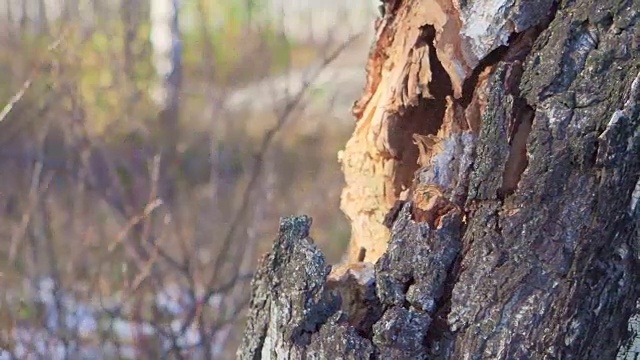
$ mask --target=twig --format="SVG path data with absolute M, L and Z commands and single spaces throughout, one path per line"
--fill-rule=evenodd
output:
M 21 100 L 26 92 L 31 86 L 34 78 L 30 76 L 23 84 L 19 90 L 9 101 L 4 107 L 0 113 L 0 122 L 3 122 L 16 104 Z
M 241 276 L 237 273 L 233 278 L 224 285 L 218 288 L 214 286 L 234 238 L 237 231 L 249 208 L 251 196 L 253 191 L 257 185 L 264 166 L 265 155 L 272 145 L 275 136 L 287 122 L 306 94 L 310 86 L 326 67 L 336 59 L 344 50 L 348 46 L 357 39 L 360 35 L 355 35 L 342 44 L 321 62 L 304 83 L 302 87 L 286 105 L 282 112 L 281 112 L 275 125 L 268 129 L 263 139 L 255 156 L 255 160 L 250 173 L 250 179 L 242 194 L 242 198 L 240 206 L 233 216 L 232 221 L 223 239 L 222 247 L 216 257 L 212 276 L 209 280 L 205 289 L 208 289 L 206 294 L 200 300 L 202 304 L 207 303 L 214 294 L 222 292 L 219 290 L 235 286 L 240 279 L 245 280 L 245 276 Z M 199 316 L 197 306 L 193 306 L 190 310 L 180 330 L 182 336 L 194 320 Z
M 265 159 L 264 155 L 270 147 L 275 136 L 282 128 L 289 119 L 291 115 L 306 93 L 309 87 L 320 74 L 324 68 L 337 58 L 341 52 L 359 36 L 354 36 L 339 47 L 335 51 L 325 58 L 313 75 L 304 83 L 302 88 L 286 106 L 275 125 L 267 131 L 256 155 L 254 163 L 252 168 L 250 180 L 243 193 L 240 207 L 236 213 L 228 230 L 224 238 L 222 248 L 217 257 L 213 274 L 217 274 L 222 266 L 223 262 L 222 260 L 226 255 L 237 230 L 241 223 L 245 214 L 249 208 L 252 191 L 255 187 L 263 169 Z
M 9 262 L 13 263 L 17 255 L 19 243 L 25 238 L 28 227 L 34 212 L 37 206 L 39 197 L 47 190 L 53 178 L 52 174 L 48 174 L 43 181 L 42 176 L 42 172 L 43 166 L 42 162 L 37 162 L 34 167 L 34 171 L 32 176 L 28 198 L 28 206 L 23 215 L 19 226 L 13 233 L 10 244 L 9 257 Z
M 21 101 L 24 96 L 26 92 L 32 85 L 35 80 L 40 74 L 40 70 L 45 61 L 42 61 L 31 73 L 27 79 L 22 85 L 18 91 L 13 95 L 9 101 L 3 108 L 0 112 L 0 123 L 4 121 L 17 103 Z M 58 48 L 62 41 L 63 36 L 61 36 L 48 46 L 46 50 L 50 52 Z
M 117 237 L 115 241 L 110 244 L 108 248 L 108 253 L 112 253 L 116 248 L 119 245 L 125 240 L 127 235 L 135 226 L 139 224 L 147 218 L 159 207 L 163 204 L 162 199 L 154 199 L 147 204 L 143 210 L 141 214 L 131 217 L 125 226 L 120 232 Z

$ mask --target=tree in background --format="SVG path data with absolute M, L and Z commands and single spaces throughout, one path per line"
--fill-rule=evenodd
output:
M 180 95 L 182 87 L 182 39 L 179 24 L 179 0 L 150 0 L 150 40 L 153 50 L 153 62 L 157 78 L 157 83 L 151 96 L 160 110 L 159 117 L 162 132 L 161 141 L 163 148 L 163 163 L 170 165 L 176 162 L 177 141 L 179 134 Z M 169 188 L 168 194 L 173 193 Z M 167 165 L 162 167 L 166 169 Z M 166 172 L 163 177 L 167 176 Z

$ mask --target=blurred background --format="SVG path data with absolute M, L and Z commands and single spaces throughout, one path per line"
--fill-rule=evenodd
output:
M 306 213 L 314 218 L 313 237 L 332 263 L 338 261 L 349 239 L 349 225 L 338 208 L 343 179 L 336 157 L 354 128 L 350 107 L 362 92 L 366 75 L 364 69 L 377 11 L 377 1 L 303 0 L 1 0 L 0 7 L 0 359 L 34 359 L 233 358 L 239 342 L 250 293 L 250 280 L 259 257 L 270 249 L 281 216 Z

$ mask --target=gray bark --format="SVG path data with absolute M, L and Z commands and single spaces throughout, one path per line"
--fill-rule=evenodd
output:
M 351 359 L 614 359 L 623 354 L 630 335 L 628 323 L 640 294 L 640 244 L 638 233 L 640 210 L 633 195 L 640 173 L 640 1 L 579 1 L 541 2 L 534 6 L 516 1 L 509 14 L 515 28 L 523 29 L 507 43 L 485 41 L 472 51 L 477 54 L 489 49 L 452 103 L 453 113 L 469 113 L 483 87 L 487 98 L 479 113 L 481 126 L 477 132 L 456 123 L 443 125 L 451 127 L 431 162 L 416 171 L 412 196 L 392 210 L 388 218 L 391 231 L 388 249 L 375 264 L 358 263 L 340 279 L 328 278 L 329 270 L 323 256 L 308 239 L 310 220 L 305 217 L 284 219 L 272 251 L 260 263 L 253 282 L 253 295 L 243 344 L 237 354 L 242 359 L 346 358 Z M 429 4 L 427 0 L 387 1 L 385 19 L 389 21 L 411 8 Z M 435 185 L 443 190 L 437 206 L 422 207 L 420 188 Z M 417 107 L 412 112 L 398 113 L 397 123 L 427 119 L 428 107 Z M 468 16 L 485 1 L 460 1 L 461 15 Z M 489 70 L 485 87 L 480 85 L 479 72 Z M 451 91 L 445 76 L 439 88 Z M 518 162 L 519 151 L 526 156 Z

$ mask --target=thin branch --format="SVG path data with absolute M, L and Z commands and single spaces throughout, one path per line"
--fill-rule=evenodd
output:
M 42 180 L 42 172 L 43 166 L 42 162 L 37 162 L 34 166 L 34 171 L 32 176 L 28 198 L 28 206 L 23 215 L 19 227 L 13 232 L 9 249 L 9 262 L 12 263 L 15 261 L 17 254 L 19 245 L 25 238 L 27 230 L 34 212 L 38 204 L 40 196 L 45 192 L 46 192 L 53 178 L 53 174 L 50 173 Z
M 141 223 L 147 218 L 158 208 L 163 204 L 162 200 L 157 198 L 151 201 L 146 205 L 141 214 L 131 217 L 125 226 L 120 232 L 117 237 L 108 247 L 108 253 L 110 254 L 125 240 L 128 233 L 137 225 Z
M 234 277 L 223 285 L 218 287 L 214 286 L 220 274 L 224 259 L 227 255 L 236 232 L 249 208 L 251 195 L 257 185 L 264 166 L 265 155 L 270 148 L 276 135 L 288 121 L 306 94 L 310 86 L 326 67 L 334 61 L 359 35 L 355 35 L 345 42 L 324 59 L 317 68 L 305 82 L 302 87 L 286 105 L 275 124 L 266 133 L 256 155 L 251 172 L 251 177 L 242 195 L 241 205 L 234 215 L 232 222 L 224 237 L 222 248 L 218 253 L 214 266 L 213 274 L 206 286 L 207 291 L 199 302 L 195 303 L 191 308 L 179 332 L 182 337 L 194 320 L 202 315 L 198 310 L 197 303 L 207 304 L 213 295 L 225 292 L 237 285 L 237 281 L 244 281 L 251 278 L 251 274 L 240 275 L 236 270 Z
M 334 61 L 342 51 L 354 41 L 359 36 L 354 36 L 343 44 L 326 58 L 323 61 L 316 72 L 304 83 L 302 89 L 287 104 L 276 124 L 267 131 L 256 155 L 252 169 L 250 173 L 251 177 L 242 195 L 242 199 L 240 207 L 237 211 L 227 232 L 224 238 L 222 248 L 217 257 L 214 267 L 214 274 L 217 274 L 222 266 L 224 256 L 225 258 L 236 232 L 249 208 L 251 195 L 253 190 L 256 186 L 262 172 L 265 158 L 265 154 L 269 149 L 275 136 L 287 122 L 313 82 L 320 74 L 324 68 Z
M 29 76 L 25 81 L 17 92 L 13 95 L 9 101 L 3 108 L 0 112 L 0 124 L 5 120 L 16 104 L 20 102 L 30 87 L 40 74 L 42 68 L 44 64 L 43 60 L 36 68 L 34 68 Z M 47 51 L 49 52 L 53 51 L 58 48 L 61 43 L 63 39 L 62 35 L 47 47 Z

